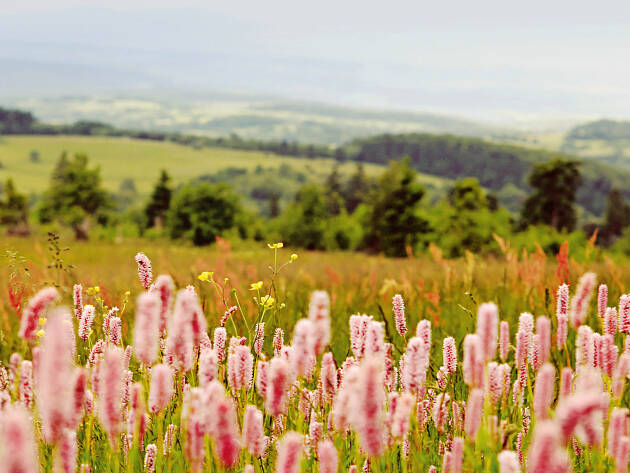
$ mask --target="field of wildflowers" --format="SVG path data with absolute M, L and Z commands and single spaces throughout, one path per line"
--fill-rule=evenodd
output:
M 347 254 L 293 253 L 277 243 L 264 250 L 233 250 L 222 240 L 213 251 L 145 245 L 146 253 L 135 253 L 134 243 L 111 246 L 89 243 L 66 252 L 54 236 L 47 247 L 32 241 L 7 252 L 0 278 L 4 294 L 0 303 L 0 455 L 1 472 L 239 471 L 248 472 L 558 472 L 627 471 L 630 450 L 626 382 L 630 369 L 630 274 L 591 247 L 582 250 L 579 262 L 571 258 L 565 245 L 554 259 L 539 252 L 517 254 L 504 244 L 502 257 L 447 260 L 433 247 L 430 258 L 395 260 Z

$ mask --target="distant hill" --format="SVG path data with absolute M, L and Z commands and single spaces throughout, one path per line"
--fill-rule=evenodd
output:
M 630 140 L 630 121 L 619 121 L 604 119 L 574 127 L 568 134 L 567 139 L 585 139 L 589 140 L 593 139 L 612 140 Z
M 556 156 L 572 159 L 576 157 L 554 152 L 517 146 L 487 142 L 479 139 L 444 135 L 414 134 L 402 134 L 398 135 L 383 135 L 361 140 L 356 140 L 345 148 L 346 154 L 350 159 L 373 163 L 382 163 L 409 155 L 413 167 L 420 172 L 451 179 L 473 176 L 477 178 L 483 186 L 496 192 L 501 202 L 513 211 L 518 210 L 522 200 L 529 191 L 527 180 L 532 164 L 548 160 Z M 587 160 L 580 160 L 583 182 L 578 192 L 578 203 L 591 214 L 597 216 L 601 215 L 605 209 L 607 195 L 614 186 L 620 189 L 626 198 L 630 200 L 630 172 L 617 169 L 607 165 Z
M 583 158 L 606 163 L 621 168 L 630 170 L 630 121 L 619 121 L 603 119 L 578 126 L 570 130 L 565 137 L 561 147 L 562 151 L 577 155 Z

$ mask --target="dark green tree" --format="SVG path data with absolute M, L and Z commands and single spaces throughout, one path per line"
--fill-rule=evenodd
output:
M 360 204 L 364 202 L 368 194 L 371 187 L 371 183 L 366 177 L 364 168 L 362 163 L 358 162 L 356 166 L 356 171 L 347 182 L 342 194 L 344 198 L 347 212 L 351 215 Z
M 286 208 L 280 223 L 280 231 L 283 241 L 292 246 L 300 247 L 313 250 L 325 248 L 324 234 L 326 229 L 326 223 L 331 217 L 328 211 L 323 189 L 315 184 L 307 184 L 300 189 L 296 195 L 295 201 Z
M 334 166 L 330 174 L 327 178 L 325 185 L 326 200 L 329 213 L 332 215 L 339 215 L 344 207 L 344 203 L 342 195 L 343 191 L 343 187 L 341 177 L 339 171 L 338 166 Z
M 472 210 L 487 209 L 489 206 L 489 202 L 485 192 L 481 187 L 477 179 L 475 178 L 463 178 L 465 179 L 458 180 L 448 192 L 448 201 L 451 206 L 457 210 Z
M 54 169 L 49 189 L 45 192 L 39 210 L 39 220 L 44 223 L 57 219 L 73 228 L 76 239 L 87 239 L 92 216 L 98 217 L 101 211 L 111 207 L 111 200 L 109 195 L 101 186 L 100 167 L 89 168 L 88 156 L 84 154 L 75 154 L 73 159 L 68 159 L 67 155 L 63 153 Z
M 207 245 L 214 242 L 216 238 L 235 226 L 241 210 L 239 199 L 234 193 L 231 187 L 224 183 L 212 184 L 204 182 L 185 184 L 173 196 L 167 216 L 167 224 L 171 238 L 188 238 L 197 246 Z
M 367 202 L 369 208 L 364 223 L 366 231 L 364 238 L 364 247 L 372 251 L 381 252 L 388 256 L 397 257 L 407 256 L 408 248 L 413 249 L 418 242 L 421 234 L 428 230 L 428 223 L 419 214 L 419 204 L 425 193 L 423 186 L 416 182 L 417 173 L 409 166 L 409 158 L 398 162 L 391 162 L 388 169 L 381 175 L 376 188 L 371 194 Z
M 145 212 L 147 227 L 156 227 L 161 228 L 163 225 L 165 216 L 170 206 L 173 191 L 170 183 L 171 179 L 166 170 L 162 170 L 159 178 L 152 192 L 146 207 Z
M 544 224 L 549 225 L 560 231 L 572 231 L 575 227 L 577 220 L 575 205 L 577 190 L 581 182 L 579 162 L 557 158 L 547 162 L 535 165 L 528 179 L 530 185 L 534 191 L 526 200 L 522 208 L 520 226 L 524 228 L 533 224 Z
M 9 233 L 14 234 L 28 234 L 28 199 L 26 195 L 17 192 L 13 181 L 10 177 L 6 182 L 3 191 L 4 195 L 4 199 L 0 200 L 0 224 L 9 226 Z
M 605 222 L 601 236 L 604 241 L 604 243 L 609 244 L 622 234 L 625 228 L 630 225 L 630 207 L 625 201 L 621 193 L 618 189 L 612 189 L 608 196 L 605 217 Z
M 280 192 L 274 191 L 269 194 L 269 216 L 274 219 L 280 215 Z

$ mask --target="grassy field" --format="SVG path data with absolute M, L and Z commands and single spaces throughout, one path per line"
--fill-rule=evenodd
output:
M 612 471 L 629 459 L 610 445 L 630 443 L 630 438 L 605 429 L 616 419 L 625 423 L 630 395 L 624 388 L 630 353 L 622 353 L 630 319 L 622 315 L 612 329 L 607 310 L 605 343 L 613 343 L 619 351 L 601 356 L 604 336 L 580 329 L 583 351 L 576 351 L 576 329 L 570 325 L 566 343 L 557 344 L 556 290 L 562 281 L 569 283 L 571 296 L 581 294 L 577 280 L 589 270 L 608 288 L 606 304 L 615 307 L 630 286 L 630 275 L 624 262 L 613 262 L 596 251 L 582 251 L 580 260 L 507 250 L 498 258 L 469 255 L 459 260 L 444 260 L 437 249 L 418 259 L 391 259 L 354 253 L 300 253 L 291 258 L 291 249 L 221 241 L 207 249 L 136 240 L 122 240 L 116 244 L 100 242 L 59 242 L 60 252 L 41 239 L 5 238 L 2 243 L 4 260 L 0 266 L 0 359 L 13 383 L 0 390 L 5 407 L 4 423 L 22 434 L 24 449 L 9 458 L 35 466 L 11 471 L 52 471 L 55 463 L 65 464 L 64 471 L 123 472 L 341 472 L 354 467 L 377 473 L 441 471 L 462 472 L 568 472 Z M 133 332 L 142 311 L 135 301 L 154 276 L 170 274 L 178 290 L 191 286 L 176 297 L 201 304 L 192 314 L 180 301 L 169 314 L 165 348 L 159 351 L 157 331 L 153 347 L 159 355 L 147 365 L 140 362 L 143 332 Z M 211 362 L 223 349 L 220 340 L 193 351 L 193 342 L 176 345 L 178 339 L 205 332 L 213 339 L 226 308 L 237 306 L 225 327 L 230 347 L 227 361 Z M 28 300 L 44 287 L 55 286 L 66 313 L 24 308 Z M 596 283 L 590 283 L 583 323 L 603 334 L 605 322 L 597 316 Z M 55 437 L 50 408 L 72 404 L 77 406 L 62 424 L 67 426 Z M 80 373 L 94 403 L 77 402 L 68 384 Z M 152 262 L 152 275 L 140 280 L 134 255 L 143 250 Z M 21 318 L 32 318 L 40 331 L 28 342 L 18 336 Z M 497 345 L 497 320 L 509 323 L 509 341 L 501 341 L 501 356 L 485 347 Z M 78 321 L 72 314 L 74 284 L 82 283 L 82 315 Z M 370 314 L 366 337 L 349 319 L 352 314 Z M 400 293 L 406 305 L 402 316 L 394 314 L 391 300 Z M 122 348 L 133 344 L 131 362 L 121 374 Z M 443 354 L 444 337 L 454 337 L 454 353 L 450 358 Z M 66 321 L 71 319 L 76 352 L 71 358 Z M 273 340 L 276 329 L 284 330 L 284 348 L 277 351 Z M 162 389 L 153 378 L 159 369 L 167 374 Z M 524 312 L 537 316 L 535 336 Z M 262 340 L 253 327 L 262 320 L 265 324 Z M 497 368 L 508 374 L 508 381 L 497 382 Z M 120 317 L 120 332 L 113 328 L 111 317 Z M 313 296 L 315 290 L 326 290 L 329 299 Z M 95 318 L 87 320 L 88 305 L 95 307 Z M 496 302 L 498 314 L 482 302 Z M 567 385 L 567 373 L 578 376 Z
M 117 191 L 123 179 L 132 178 L 140 195 L 147 195 L 157 179 L 161 169 L 167 169 L 177 184 L 205 174 L 210 174 L 229 167 L 245 168 L 252 171 L 258 166 L 277 168 L 284 164 L 305 173 L 314 180 L 322 180 L 333 168 L 335 161 L 328 159 L 301 159 L 282 157 L 269 153 L 212 148 L 196 149 L 171 143 L 118 138 L 51 136 L 0 136 L 0 179 L 13 178 L 19 190 L 31 193 L 40 193 L 47 188 L 52 170 L 63 150 L 69 153 L 83 152 L 88 154 L 92 163 L 100 166 L 104 185 L 109 191 Z M 421 174 L 419 181 L 433 187 L 442 187 L 447 180 Z M 365 164 L 366 174 L 374 176 L 382 172 L 383 166 Z M 339 170 L 347 175 L 355 170 L 353 163 L 344 163 Z M 40 162 L 34 163 L 29 158 L 30 152 L 36 150 L 40 156 Z

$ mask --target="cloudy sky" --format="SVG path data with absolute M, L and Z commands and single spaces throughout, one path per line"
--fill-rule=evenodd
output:
M 25 80 L 18 70 L 51 72 L 46 84 L 63 88 L 68 81 L 56 80 L 71 70 L 82 89 L 103 86 L 132 89 L 141 86 L 262 93 L 360 106 L 438 111 L 493 121 L 574 117 L 630 117 L 630 1 L 532 0 L 514 3 L 506 0 L 377 2 L 347 0 L 210 2 L 206 1 L 41 0 L 16 2 L 0 0 L 0 58 L 15 72 L 4 90 L 22 94 L 39 85 L 35 79 Z

